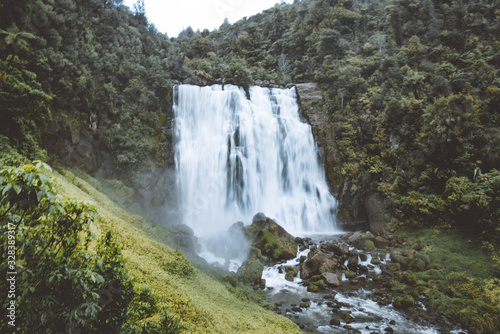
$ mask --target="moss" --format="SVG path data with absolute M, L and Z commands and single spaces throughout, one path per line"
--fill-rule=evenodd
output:
M 414 300 L 412 296 L 410 295 L 406 295 L 403 297 L 396 297 L 393 303 L 394 308 L 399 309 L 409 309 L 414 308 Z
M 416 283 L 416 277 L 413 273 L 409 272 L 407 272 L 404 276 L 403 274 L 404 282 L 405 283 L 411 285 L 415 285 Z
M 367 251 L 371 251 L 375 249 L 375 245 L 374 245 L 373 241 L 369 240 L 365 240 L 363 244 L 363 248 Z
M 319 287 L 315 285 L 310 285 L 307 287 L 307 291 L 310 292 L 319 292 Z
M 407 285 L 398 281 L 393 279 L 389 279 L 387 283 L 390 288 L 394 291 L 403 291 L 407 289 Z

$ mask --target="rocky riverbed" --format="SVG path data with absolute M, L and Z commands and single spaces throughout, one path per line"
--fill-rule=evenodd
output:
M 344 234 L 332 235 L 318 235 L 294 239 L 300 249 L 296 258 L 265 267 L 262 277 L 266 282 L 265 292 L 270 300 L 276 304 L 276 312 L 287 316 L 307 332 L 322 333 L 467 333 L 456 328 L 426 303 L 426 298 L 410 287 L 416 283 L 414 274 L 408 270 L 410 263 L 421 249 L 420 244 L 406 245 L 406 240 L 398 235 L 376 236 L 369 232 L 358 231 Z M 403 284 L 408 289 L 398 290 L 397 284 Z M 412 246 L 406 251 L 397 250 L 406 246 Z

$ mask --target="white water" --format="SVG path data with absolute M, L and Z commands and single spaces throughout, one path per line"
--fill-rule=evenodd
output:
M 301 280 L 297 277 L 291 282 L 284 280 L 285 273 L 278 270 L 287 266 L 297 267 L 301 256 L 307 256 L 309 249 L 298 253 L 297 257 L 284 263 L 265 268 L 262 278 L 266 280 L 267 294 L 271 301 L 276 302 L 284 301 L 289 303 L 293 301 L 299 305 L 301 298 L 308 298 L 310 306 L 297 313 L 292 311 L 286 313 L 291 319 L 314 324 L 315 332 L 324 333 L 347 333 L 350 332 L 342 327 L 347 324 L 342 320 L 339 327 L 328 323 L 334 314 L 323 298 L 324 293 L 312 293 L 307 291 L 305 286 L 300 284 Z M 368 334 L 374 332 L 385 333 L 385 328 L 391 327 L 395 333 L 408 334 L 436 334 L 440 332 L 430 326 L 420 325 L 406 317 L 391 305 L 381 306 L 369 298 L 369 291 L 361 289 L 349 291 L 351 293 L 336 293 L 333 301 L 345 304 L 340 310 L 349 310 L 356 321 L 348 325 L 364 334 Z M 379 266 L 370 265 L 371 255 L 367 254 L 369 258 L 365 261 L 360 261 L 360 264 L 369 265 L 370 271 L 377 273 L 381 271 Z M 367 276 L 362 274 L 356 278 Z M 346 281 L 341 284 L 348 284 Z M 391 319 L 394 323 L 390 323 Z
M 309 125 L 301 121 L 294 89 L 270 89 L 258 87 L 250 87 L 250 101 L 243 90 L 233 86 L 202 87 L 187 85 L 181 85 L 174 88 L 174 99 L 177 183 L 183 210 L 183 222 L 194 229 L 197 234 L 206 236 L 223 231 L 238 220 L 248 224 L 257 212 L 263 212 L 294 235 L 310 232 L 330 232 L 335 230 L 335 217 L 337 202 L 329 192 L 322 167 L 317 158 L 316 148 Z

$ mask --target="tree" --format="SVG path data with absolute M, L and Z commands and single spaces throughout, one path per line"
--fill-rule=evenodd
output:
M 278 59 L 278 77 L 279 83 L 283 85 L 284 84 L 288 81 L 290 77 L 289 75 L 291 67 L 285 54 L 282 53 Z

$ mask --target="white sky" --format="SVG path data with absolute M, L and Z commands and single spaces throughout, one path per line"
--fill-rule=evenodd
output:
M 145 0 L 146 14 L 150 23 L 153 23 L 160 32 L 167 33 L 168 37 L 177 37 L 178 33 L 190 26 L 195 30 L 193 31 L 207 29 L 211 31 L 220 27 L 227 16 L 229 23 L 233 23 L 244 17 L 249 17 L 272 7 L 281 0 Z M 137 0 L 124 0 L 124 4 L 128 5 L 132 9 Z M 284 1 L 290 4 L 293 0 Z

